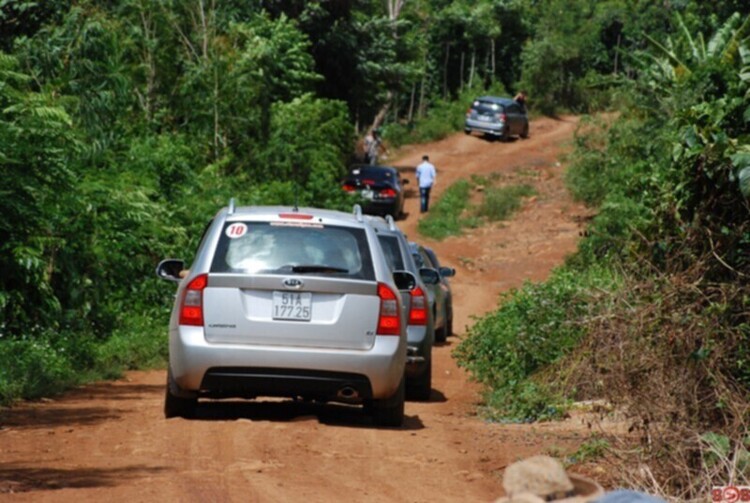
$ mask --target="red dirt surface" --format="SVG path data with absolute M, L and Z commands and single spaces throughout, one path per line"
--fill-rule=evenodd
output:
M 0 501 L 55 501 L 316 502 L 349 501 L 385 502 L 492 501 L 501 494 L 502 469 L 517 459 L 539 453 L 573 451 L 587 432 L 584 427 L 567 424 L 508 425 L 487 423 L 476 416 L 481 391 L 455 363 L 450 354 L 474 318 L 495 308 L 499 294 L 528 280 L 543 280 L 575 247 L 587 210 L 571 201 L 563 186 L 564 157 L 578 119 L 542 119 L 531 122 L 531 139 L 494 143 L 478 137 L 458 134 L 438 142 L 401 149 L 392 164 L 415 166 L 426 152 L 439 171 L 432 204 L 451 183 L 474 174 L 501 174 L 503 180 L 533 184 L 537 192 L 510 221 L 486 226 L 440 242 L 419 238 L 416 231 L 419 204 L 412 173 L 406 218 L 398 223 L 412 239 L 423 241 L 435 249 L 444 264 L 458 269 L 453 282 L 456 335 L 434 349 L 433 397 L 429 402 L 407 402 L 405 425 L 400 429 L 379 429 L 357 408 L 276 400 L 214 402 L 203 404 L 199 420 L 163 419 L 164 371 L 129 372 L 121 381 L 96 383 L 70 392 L 58 398 L 23 404 L 0 412 Z

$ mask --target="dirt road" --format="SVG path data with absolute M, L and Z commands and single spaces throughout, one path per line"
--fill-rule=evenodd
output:
M 473 174 L 501 173 L 506 180 L 520 179 L 535 186 L 538 192 L 511 221 L 470 231 L 464 236 L 430 243 L 446 265 L 454 266 L 455 337 L 434 350 L 433 398 L 429 403 L 407 403 L 405 427 L 395 430 L 375 428 L 359 408 L 271 400 L 205 404 L 198 420 L 164 419 L 162 413 L 164 371 L 132 372 L 125 379 L 88 386 L 60 397 L 0 411 L 0 501 L 50 501 L 321 502 L 344 501 L 391 502 L 492 501 L 501 494 L 501 470 L 514 459 L 535 453 L 575 449 L 580 440 L 578 432 L 553 425 L 502 425 L 485 423 L 475 415 L 480 391 L 454 363 L 450 354 L 474 316 L 493 309 L 499 293 L 528 280 L 541 280 L 574 249 L 585 210 L 570 201 L 561 184 L 562 156 L 577 124 L 573 118 L 564 120 L 539 119 L 531 124 L 531 139 L 504 143 L 458 134 L 436 143 L 403 149 L 393 163 L 416 165 L 426 152 L 439 170 L 433 203 L 450 183 Z M 417 238 L 418 199 L 407 199 L 408 217 L 399 223 L 411 238 Z

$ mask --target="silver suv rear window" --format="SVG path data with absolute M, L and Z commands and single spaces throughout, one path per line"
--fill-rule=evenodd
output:
M 275 274 L 283 275 L 300 274 L 333 276 L 367 280 L 375 280 L 366 234 L 363 229 L 309 224 L 299 225 L 262 222 L 233 222 L 225 223 L 211 268 L 211 272 L 224 273 Z

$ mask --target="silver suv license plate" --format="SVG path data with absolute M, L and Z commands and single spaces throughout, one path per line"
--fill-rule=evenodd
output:
M 292 292 L 274 291 L 273 294 L 272 319 L 281 320 L 310 321 L 312 308 L 312 293 L 308 292 Z

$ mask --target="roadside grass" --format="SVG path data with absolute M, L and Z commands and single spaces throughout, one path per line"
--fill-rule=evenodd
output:
M 602 300 L 610 290 L 616 290 L 620 281 L 618 274 L 608 268 L 600 267 L 579 271 L 565 266 L 556 270 L 546 282 L 538 284 L 528 283 L 503 295 L 498 309 L 478 319 L 454 352 L 458 364 L 470 371 L 473 377 L 487 387 L 485 416 L 493 420 L 522 422 L 560 418 L 571 403 L 570 396 L 574 394 L 567 385 L 565 377 L 559 374 L 545 375 L 544 370 L 566 358 L 578 345 L 587 332 L 587 321 L 605 309 L 607 304 Z
M 144 314 L 143 318 L 135 317 L 118 329 L 105 341 L 100 341 L 93 335 L 70 331 L 53 332 L 15 339 L 5 339 L 0 344 L 0 406 L 8 406 L 22 399 L 35 399 L 54 396 L 72 387 L 98 380 L 119 378 L 125 370 L 156 368 L 164 368 L 167 360 L 166 322 L 157 316 L 151 317 Z
M 500 221 L 509 218 L 515 211 L 519 209 L 522 203 L 522 199 L 536 194 L 536 190 L 531 186 L 526 184 L 502 187 L 490 188 L 486 191 L 482 202 L 477 211 L 477 215 L 488 218 L 491 221 Z
M 469 207 L 469 201 L 472 185 L 467 180 L 460 180 L 448 188 L 430 210 L 426 217 L 420 220 L 418 224 L 418 230 L 420 234 L 439 240 L 449 236 L 461 234 L 463 228 L 476 226 L 476 218 L 464 214 Z
M 528 184 L 516 184 L 497 187 L 492 186 L 502 180 L 502 175 L 494 174 L 488 177 L 472 176 L 471 181 L 461 180 L 449 187 L 432 207 L 426 217 L 420 220 L 418 224 L 418 231 L 421 235 L 437 240 L 441 240 L 449 236 L 460 235 L 465 228 L 477 228 L 485 221 L 501 221 L 507 219 L 522 206 L 523 198 L 536 194 L 535 188 Z M 481 190 L 483 196 L 481 202 L 477 205 L 471 205 L 471 195 L 473 190 Z

